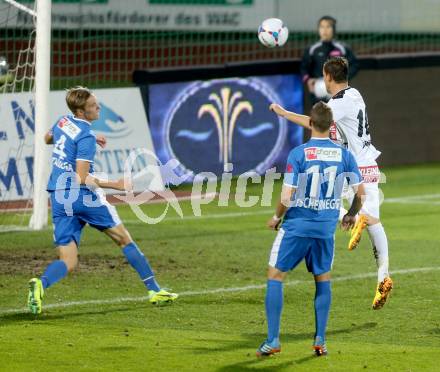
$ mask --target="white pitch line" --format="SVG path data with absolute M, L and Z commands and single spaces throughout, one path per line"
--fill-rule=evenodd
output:
M 440 194 L 436 193 L 438 194 L 427 194 L 413 195 L 401 197 L 389 198 L 388 198 L 384 200 L 389 200 L 393 202 L 401 201 L 401 200 L 405 201 L 412 200 L 418 200 L 431 199 L 440 198 Z
M 274 208 L 266 208 L 258 211 L 240 212 L 221 213 L 215 214 L 211 214 L 196 216 L 191 215 L 182 217 L 168 217 L 160 222 L 175 221 L 188 220 L 211 219 L 229 218 L 238 217 L 269 214 Z M 440 205 L 440 201 L 433 201 L 428 199 L 440 198 L 440 194 L 423 194 L 419 195 L 413 195 L 404 197 L 388 198 L 384 198 L 384 203 L 409 204 L 421 204 Z M 122 222 L 129 224 L 143 224 L 145 223 L 139 220 L 129 219 Z
M 207 214 L 199 216 L 189 215 L 182 218 L 177 216 L 169 217 L 165 217 L 160 223 L 171 221 L 193 220 L 210 219 L 215 219 L 239 217 L 270 214 L 273 210 L 273 208 L 265 208 L 257 211 L 241 212 L 220 213 L 216 214 Z M 440 198 L 440 194 L 421 194 L 419 195 L 414 195 L 402 197 L 390 198 L 385 198 L 383 203 L 410 204 L 421 204 L 440 205 L 440 200 L 438 201 L 428 200 L 431 199 Z M 122 223 L 129 224 L 144 224 L 146 223 L 136 219 L 125 219 Z M 20 231 L 29 229 L 26 227 L 18 227 L 15 229 L 7 229 L 5 233 L 14 230 Z M 44 230 L 52 229 L 50 225 Z M 0 230 L 0 233 L 4 232 Z
M 242 212 L 232 212 L 228 213 L 210 214 L 203 215 L 199 216 L 195 216 L 191 215 L 182 217 L 175 216 L 177 217 L 168 217 L 160 222 L 175 221 L 188 220 L 211 219 L 237 217 L 257 215 L 262 215 L 266 214 L 270 215 L 270 212 L 273 211 L 273 207 L 260 210 L 256 211 Z M 135 224 L 140 223 L 144 224 L 144 222 L 137 220 L 133 220 L 127 219 L 129 220 L 123 220 L 123 224 Z
M 438 199 L 440 198 L 440 194 L 423 194 L 419 195 L 415 195 L 403 197 L 387 198 L 384 199 L 384 203 L 408 204 L 423 204 L 436 205 L 440 205 L 440 200 L 432 200 L 434 199 Z
M 44 309 L 53 309 L 89 305 L 102 305 L 106 304 L 111 305 L 130 302 L 138 302 L 147 301 L 149 297 L 147 296 L 141 296 L 139 297 L 123 297 L 110 299 L 92 300 L 76 301 L 44 305 Z M 265 288 L 267 284 L 258 284 L 254 285 L 251 285 L 239 287 L 219 288 L 195 291 L 186 291 L 178 293 L 181 296 L 191 296 L 206 295 L 224 293 L 243 292 Z M 377 276 L 377 272 L 370 272 L 353 275 L 336 277 L 331 279 L 334 282 L 342 282 L 362 279 L 373 278 Z M 440 266 L 434 267 L 425 267 L 395 270 L 390 273 L 394 275 L 417 273 L 423 273 L 435 271 L 440 271 Z M 28 308 L 16 308 L 14 309 L 0 309 L 0 316 L 9 314 L 20 313 L 28 313 Z M 295 280 L 283 283 L 286 286 L 294 286 L 302 284 L 309 284 L 314 283 L 310 280 Z

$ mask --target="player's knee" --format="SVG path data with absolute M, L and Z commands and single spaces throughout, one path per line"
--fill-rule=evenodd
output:
M 331 276 L 330 272 L 329 272 L 318 275 L 315 275 L 314 278 L 315 278 L 315 282 L 331 281 Z
M 368 226 L 376 225 L 376 224 L 380 223 L 380 219 L 367 215 L 367 222 Z
M 77 248 L 76 244 L 72 241 L 71 243 L 66 246 L 63 246 L 59 247 L 59 259 L 63 261 L 66 265 L 68 272 L 70 272 L 75 269 L 78 264 L 78 255 Z
M 60 258 L 65 264 L 67 268 L 68 272 L 70 272 L 74 270 L 77 267 L 78 263 L 78 258 L 76 254 L 62 254 L 61 253 Z
M 125 227 L 122 224 L 112 228 L 104 231 L 120 248 L 124 247 L 132 242 L 132 239 L 129 233 Z
M 268 271 L 268 279 L 270 280 L 274 280 L 283 281 L 286 275 L 286 273 L 282 272 L 279 270 L 273 267 L 269 266 Z
M 78 263 L 78 258 L 76 257 L 72 257 L 65 261 L 67 268 L 68 272 L 71 272 L 77 267 Z
M 132 242 L 131 236 L 129 235 L 128 231 L 124 229 L 124 231 L 119 234 L 116 240 L 116 242 L 118 245 L 118 246 L 122 248 L 126 246 Z

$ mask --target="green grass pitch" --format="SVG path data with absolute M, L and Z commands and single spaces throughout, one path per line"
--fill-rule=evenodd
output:
M 314 326 L 313 307 L 314 285 L 303 264 L 288 276 L 281 330 L 282 353 L 269 359 L 257 360 L 254 352 L 265 336 L 264 296 L 265 274 L 269 251 L 275 235 L 265 228 L 265 222 L 274 212 L 266 207 L 240 209 L 232 203 L 229 207 L 219 207 L 214 203 L 203 208 L 203 215 L 211 218 L 177 220 L 174 216 L 155 226 L 140 224 L 127 206 L 119 207 L 119 211 L 133 237 L 149 258 L 161 285 L 183 294 L 172 307 L 152 307 L 144 298 L 147 292 L 134 271 L 127 265 L 117 247 L 103 235 L 90 228 L 86 229 L 80 249 L 80 265 L 77 271 L 46 292 L 44 305 L 49 305 L 38 318 L 20 310 L 25 307 L 28 279 L 40 272 L 54 256 L 51 241 L 52 231 L 1 233 L 0 240 L 0 371 L 117 371 L 359 371 L 433 371 L 439 369 L 440 348 L 440 164 L 385 169 L 387 183 L 382 186 L 386 198 L 382 208 L 382 220 L 389 238 L 391 265 L 395 288 L 389 303 L 379 312 L 370 309 L 376 283 L 374 262 L 368 238 L 364 236 L 358 249 L 352 253 L 346 250 L 348 235 L 337 232 L 332 305 L 327 338 L 329 357 L 313 358 L 311 347 Z M 165 206 L 157 204 L 144 207 L 149 213 L 159 215 Z M 189 214 L 190 202 L 181 202 L 185 215 Z M 250 191 L 257 196 L 262 189 L 255 185 Z M 279 183 L 272 204 L 278 195 Z M 230 214 L 219 219 L 218 214 Z

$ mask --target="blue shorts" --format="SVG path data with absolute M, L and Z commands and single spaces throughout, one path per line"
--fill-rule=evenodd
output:
M 93 191 L 86 189 L 73 189 L 71 190 L 58 190 L 50 192 L 50 197 L 52 212 L 52 220 L 54 227 L 54 244 L 57 246 L 69 244 L 73 240 L 79 246 L 82 229 L 87 223 L 91 226 L 101 231 L 119 225 L 121 222 L 117 213 L 116 208 L 108 203 L 103 193 L 99 191 Z
M 293 270 L 304 258 L 308 271 L 316 275 L 320 275 L 330 271 L 332 267 L 334 252 L 334 237 L 326 239 L 316 238 L 309 238 L 296 236 L 281 228 L 273 244 L 270 256 L 269 265 L 283 272 Z

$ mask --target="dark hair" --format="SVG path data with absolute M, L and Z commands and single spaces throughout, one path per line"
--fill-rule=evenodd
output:
M 313 106 L 310 115 L 311 123 L 314 128 L 320 133 L 324 133 L 329 130 L 331 125 L 333 121 L 333 117 L 331 108 L 324 102 L 320 101 Z
M 325 15 L 321 17 L 318 22 L 318 28 L 322 21 L 328 21 L 331 25 L 333 29 L 333 37 L 335 36 L 336 32 L 336 30 L 337 20 L 333 17 L 329 15 Z
M 67 105 L 73 114 L 76 114 L 77 110 L 81 109 L 84 110 L 85 108 L 86 102 L 92 93 L 88 88 L 80 86 L 76 86 L 67 90 L 66 97 L 66 101 Z
M 348 81 L 348 73 L 349 65 L 347 59 L 343 57 L 332 57 L 326 61 L 323 68 L 325 73 L 329 75 L 336 83 L 342 83 Z

